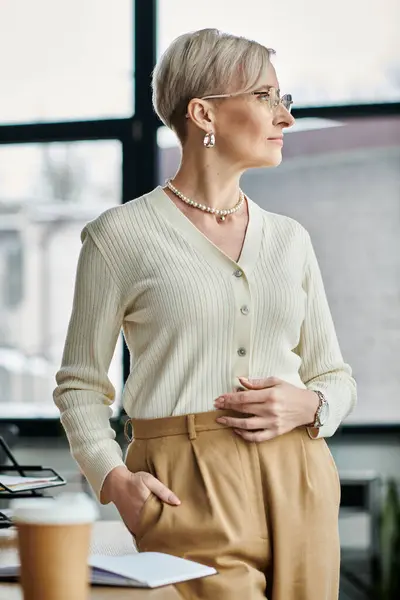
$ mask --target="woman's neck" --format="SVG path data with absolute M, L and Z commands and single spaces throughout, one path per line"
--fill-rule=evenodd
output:
M 240 189 L 239 185 L 240 175 L 232 170 L 230 173 L 225 170 L 217 168 L 217 165 L 208 164 L 202 165 L 201 162 L 196 164 L 189 160 L 182 160 L 179 170 L 172 179 L 173 185 L 184 195 L 190 199 L 213 208 L 224 209 L 232 208 L 238 202 Z

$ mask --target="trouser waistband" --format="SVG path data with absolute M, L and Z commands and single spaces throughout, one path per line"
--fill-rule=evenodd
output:
M 128 441 L 135 439 L 148 439 L 168 436 L 181 435 L 188 435 L 189 439 L 196 439 L 197 433 L 205 431 L 216 430 L 231 427 L 216 422 L 216 418 L 224 416 L 230 416 L 238 418 L 244 418 L 250 416 L 244 413 L 240 413 L 232 410 L 217 410 L 213 411 L 161 418 L 149 419 L 144 419 L 128 418 L 125 423 L 124 430 L 125 436 Z M 129 435 L 129 428 L 131 428 L 131 435 Z

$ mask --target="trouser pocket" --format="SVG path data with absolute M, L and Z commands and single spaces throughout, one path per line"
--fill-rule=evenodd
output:
M 154 517 L 158 514 L 159 510 L 159 505 L 162 501 L 151 491 L 149 496 L 146 500 L 140 512 L 138 524 L 136 528 L 136 532 L 133 534 L 137 542 L 140 540 L 143 534 L 147 529 L 154 521 Z
M 156 521 L 160 511 L 162 502 L 157 495 L 150 491 L 150 494 L 144 503 L 139 514 L 138 522 L 135 532 L 131 532 L 138 544 L 143 535 L 152 524 Z M 142 472 L 151 473 L 147 459 L 147 450 L 148 440 L 133 440 L 127 450 L 125 461 L 127 468 L 133 473 Z

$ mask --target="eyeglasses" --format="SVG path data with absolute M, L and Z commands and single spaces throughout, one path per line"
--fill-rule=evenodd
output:
M 258 97 L 261 102 L 265 102 L 271 110 L 275 110 L 281 103 L 290 114 L 292 108 L 293 100 L 291 94 L 280 95 L 280 90 L 276 88 L 271 86 L 266 90 L 261 91 L 243 92 L 228 94 L 211 95 L 200 98 L 203 100 L 234 97 L 242 95 L 253 95 Z

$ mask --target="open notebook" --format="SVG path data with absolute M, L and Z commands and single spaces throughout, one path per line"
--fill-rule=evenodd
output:
M 108 585 L 120 585 L 132 587 L 140 587 L 153 588 L 216 574 L 215 569 L 198 563 L 166 554 L 154 552 L 142 552 L 144 553 L 131 554 L 123 556 L 113 557 L 98 555 L 92 555 L 89 561 L 92 571 L 91 578 L 93 584 Z
M 89 559 L 91 570 L 90 578 L 92 584 L 97 585 L 132 587 L 153 588 L 208 576 L 218 573 L 215 569 L 198 563 L 163 553 L 151 552 L 133 553 L 119 556 L 91 555 Z M 0 567 L 0 579 L 16 579 L 19 575 L 19 565 L 16 558 L 14 561 Z

